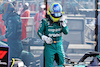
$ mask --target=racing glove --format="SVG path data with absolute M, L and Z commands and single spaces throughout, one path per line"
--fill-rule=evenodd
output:
M 53 42 L 52 38 L 48 37 L 44 35 L 42 36 L 42 40 L 46 42 L 48 44 L 52 44 Z
M 0 41 L 1 41 L 6 38 L 5 35 L 6 34 L 0 36 Z
M 65 22 L 65 17 L 63 16 L 58 20 L 60 21 L 60 25 L 63 27 L 67 26 L 66 25 L 67 20 L 65 23 L 64 20 Z

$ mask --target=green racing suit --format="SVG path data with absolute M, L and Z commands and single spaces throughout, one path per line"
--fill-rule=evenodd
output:
M 62 31 L 64 34 L 68 34 L 69 30 L 67 26 L 63 27 L 58 24 L 57 22 L 55 23 L 51 22 L 45 18 L 46 19 L 42 19 L 42 21 L 40 25 L 37 33 L 40 38 L 42 39 L 43 34 L 44 35 L 52 38 L 53 42 L 52 44 L 47 44 L 45 41 L 44 45 L 45 49 L 44 47 L 44 57 L 45 61 L 44 59 L 45 63 L 45 67 L 53 67 L 53 63 L 54 59 L 55 59 L 58 65 L 59 66 L 63 66 L 65 59 L 64 60 L 65 56 L 64 49 L 62 43 Z M 52 24 L 52 25 L 49 24 L 53 23 Z

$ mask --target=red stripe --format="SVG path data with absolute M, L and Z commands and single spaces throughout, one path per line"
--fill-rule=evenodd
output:
M 7 3 L 6 11 L 4 12 L 7 12 L 8 7 L 9 3 Z
M 0 59 L 4 59 L 2 58 L 6 55 L 7 51 L 2 51 L 1 49 L 0 54 Z

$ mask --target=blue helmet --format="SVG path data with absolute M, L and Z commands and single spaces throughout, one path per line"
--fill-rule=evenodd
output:
M 52 3 L 49 8 L 49 12 L 48 13 L 52 21 L 56 22 L 59 21 L 59 20 L 62 15 L 62 6 L 58 3 Z

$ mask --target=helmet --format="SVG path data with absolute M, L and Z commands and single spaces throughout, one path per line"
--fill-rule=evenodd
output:
M 23 6 L 23 10 L 27 10 L 29 7 L 29 3 L 25 3 Z
M 49 10 L 48 14 L 52 21 L 54 22 L 58 22 L 60 18 L 61 17 L 63 12 L 62 11 L 62 6 L 58 3 L 52 3 L 49 8 Z
M 0 13 L 2 13 L 3 14 L 2 19 L 3 20 L 5 21 L 7 18 L 10 12 L 13 12 L 15 9 L 12 3 L 6 2 L 8 3 L 3 3 L 0 8 Z
M 29 7 L 29 3 L 26 2 L 25 4 L 28 8 Z
M 45 7 L 44 2 L 41 2 L 40 4 L 40 8 L 45 8 L 46 6 Z

